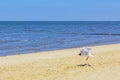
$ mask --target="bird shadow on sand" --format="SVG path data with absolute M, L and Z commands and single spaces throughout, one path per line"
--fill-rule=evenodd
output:
M 76 65 L 81 67 L 88 66 L 93 66 L 89 64 L 79 64 L 81 65 Z

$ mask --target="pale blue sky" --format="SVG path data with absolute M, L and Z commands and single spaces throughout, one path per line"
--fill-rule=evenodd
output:
M 120 0 L 0 0 L 0 21 L 120 21 Z

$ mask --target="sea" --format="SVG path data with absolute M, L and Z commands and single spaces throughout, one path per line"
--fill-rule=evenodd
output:
M 0 21 L 0 56 L 4 56 L 22 54 L 26 54 L 30 53 L 47 51 L 65 49 L 70 48 L 74 48 L 81 47 L 98 45 L 109 44 L 113 44 L 120 43 L 120 21 Z

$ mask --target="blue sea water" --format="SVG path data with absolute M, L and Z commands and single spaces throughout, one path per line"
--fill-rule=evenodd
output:
M 116 43 L 120 43 L 120 22 L 118 21 L 17 21 L 1 21 L 0 24 L 0 56 L 12 55 L 16 54 L 20 54 L 36 52 L 44 51 L 61 49 L 77 47 L 93 45 L 109 44 Z

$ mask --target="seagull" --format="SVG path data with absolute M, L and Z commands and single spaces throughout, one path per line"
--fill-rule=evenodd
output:
M 80 51 L 79 55 L 82 56 L 86 56 L 86 60 L 88 60 L 89 57 L 93 57 L 93 56 L 90 52 L 91 48 L 87 47 L 83 47 Z

